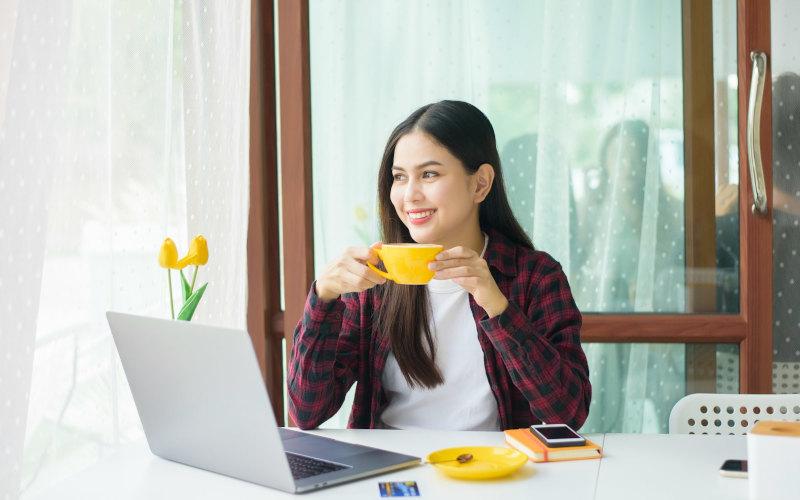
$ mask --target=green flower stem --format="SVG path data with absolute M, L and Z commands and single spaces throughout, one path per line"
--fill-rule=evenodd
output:
M 171 319 L 175 319 L 174 307 L 173 294 L 171 283 L 171 271 L 168 267 L 167 271 L 168 275 L 168 285 L 170 300 Z
M 195 265 L 194 274 L 193 272 L 193 277 L 190 288 L 190 296 L 194 289 L 195 283 L 198 271 L 198 265 Z

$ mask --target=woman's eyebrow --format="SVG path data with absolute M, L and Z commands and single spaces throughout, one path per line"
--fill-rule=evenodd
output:
M 414 169 L 418 169 L 423 168 L 427 166 L 435 165 L 444 166 L 439 162 L 434 160 L 430 160 L 425 162 L 424 162 L 414 167 Z M 396 170 L 405 171 L 405 169 L 399 166 L 395 165 L 393 167 L 392 165 L 392 170 Z

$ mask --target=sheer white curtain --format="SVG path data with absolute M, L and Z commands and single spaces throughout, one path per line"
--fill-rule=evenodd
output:
M 680 312 L 684 311 L 682 186 L 668 171 L 680 166 L 662 155 L 661 147 L 680 147 L 682 131 L 681 27 L 680 2 L 668 0 L 643 3 L 624 0 L 599 3 L 577 0 L 570 2 L 544 2 L 539 55 L 546 70 L 541 73 L 540 116 L 533 219 L 534 243 L 558 256 L 571 279 L 574 295 L 582 310 L 594 312 Z M 685 392 L 683 345 L 631 344 L 584 344 L 595 390 L 585 431 L 664 432 L 671 407 Z M 602 104 L 602 108 L 587 116 L 586 110 L 570 106 L 571 87 L 586 87 L 588 81 L 599 87 L 616 85 L 621 91 Z M 580 137 L 574 132 L 582 121 L 599 132 L 602 138 L 588 168 L 579 169 Z M 596 174 L 597 186 L 572 180 L 570 174 Z M 565 218 L 572 200 L 574 217 Z M 572 29 L 564 30 L 565 19 Z
M 315 263 L 318 270 L 348 246 L 377 241 L 376 176 L 382 150 L 392 128 L 419 106 L 441 99 L 464 99 L 483 109 L 494 125 L 512 208 L 537 247 L 555 255 L 567 273 L 580 309 L 589 312 L 683 311 L 683 206 L 682 133 L 681 4 L 679 0 L 635 1 L 542 0 L 510 1 L 332 1 L 310 1 L 312 128 L 315 199 Z M 665 431 L 670 407 L 685 392 L 683 345 L 634 344 L 630 345 L 586 345 L 595 397 L 585 431 Z M 344 426 L 350 401 L 327 425 Z
M 70 2 L 25 1 L 11 7 L 9 16 L 0 16 L 1 44 L 0 76 L 6 76 L 0 103 L 0 195 L 4 202 L 0 212 L 0 309 L 0 346 L 6 359 L 0 366 L 0 419 L 5 449 L 0 451 L 4 494 L 13 499 L 20 487 L 29 494 L 85 467 L 129 441 L 142 438 L 141 427 L 103 314 L 108 309 L 168 318 L 166 274 L 155 261 L 163 238 L 171 236 L 185 254 L 189 238 L 201 233 L 209 240 L 210 262 L 199 271 L 198 281 L 210 284 L 193 321 L 239 327 L 246 325 L 246 246 L 248 199 L 248 126 L 250 1 L 241 0 L 219 4 L 148 1 L 77 0 Z
M 0 497 L 15 499 L 22 467 L 22 450 L 25 432 L 25 417 L 28 399 L 43 257 L 45 236 L 45 194 L 49 185 L 48 166 L 54 164 L 56 159 L 52 152 L 34 156 L 33 151 L 45 152 L 52 138 L 37 133 L 36 123 L 56 116 L 48 106 L 59 98 L 59 88 L 51 88 L 46 93 L 33 74 L 33 66 L 38 66 L 41 77 L 50 81 L 59 81 L 63 75 L 58 51 L 54 48 L 39 54 L 34 45 L 39 40 L 32 37 L 30 24 L 18 19 L 17 4 L 0 3 L 0 95 L 0 170 L 0 309 L 0 425 L 0 432 L 3 436 L 0 448 Z M 49 31 L 55 38 L 67 31 L 60 22 Z M 16 49 L 14 58 L 8 44 L 16 38 L 26 41 Z M 57 5 L 51 12 L 58 19 L 64 9 Z M 32 97 L 24 108 L 14 105 L 24 100 L 27 95 Z M 37 13 L 44 11 L 42 2 Z
M 470 2 L 331 1 L 312 1 L 310 13 L 310 51 L 312 75 L 312 151 L 314 162 L 314 220 L 323 222 L 314 224 L 316 270 L 324 269 L 328 260 L 348 246 L 358 244 L 368 245 L 377 240 L 376 216 L 377 182 L 376 158 L 380 159 L 386 139 L 396 125 L 416 108 L 430 102 L 446 98 L 467 100 L 484 109 L 488 104 L 487 82 L 482 74 L 489 70 L 488 51 L 479 48 L 488 42 L 483 24 L 483 6 Z M 346 202 L 336 203 L 335 199 L 347 192 Z M 334 220 L 345 221 L 337 224 L 326 223 Z

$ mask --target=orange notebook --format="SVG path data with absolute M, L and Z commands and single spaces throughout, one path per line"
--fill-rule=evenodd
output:
M 547 447 L 536 438 L 527 427 L 519 429 L 513 429 L 504 431 L 506 442 L 511 446 L 529 456 L 530 460 L 537 462 L 549 462 L 571 460 L 580 460 L 598 458 L 602 457 L 602 448 L 595 443 L 587 439 L 585 445 L 576 447 L 563 447 L 555 448 Z

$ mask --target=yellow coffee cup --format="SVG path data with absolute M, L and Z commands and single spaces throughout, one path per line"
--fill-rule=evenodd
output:
M 374 248 L 388 272 L 381 271 L 371 263 L 367 263 L 371 269 L 385 278 L 399 284 L 420 285 L 428 283 L 434 277 L 434 271 L 428 269 L 428 264 L 435 260 L 436 255 L 443 250 L 443 246 L 436 244 L 399 243 L 395 244 L 384 244 L 379 248 Z

